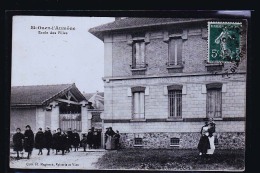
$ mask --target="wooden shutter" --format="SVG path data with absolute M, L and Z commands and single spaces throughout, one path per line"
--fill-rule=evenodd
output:
M 136 43 L 134 43 L 132 47 L 132 68 L 136 68 Z
M 182 39 L 175 40 L 177 41 L 177 64 L 180 65 L 182 64 Z
M 175 39 L 171 39 L 169 43 L 169 60 L 168 64 L 170 65 L 174 65 L 175 63 Z

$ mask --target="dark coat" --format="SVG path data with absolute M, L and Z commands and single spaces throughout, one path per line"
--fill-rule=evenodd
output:
M 60 133 L 62 132 L 57 132 L 57 133 L 53 135 L 53 145 L 54 149 L 59 150 L 65 150 L 66 148 L 67 143 L 65 142 L 67 142 L 66 139 L 66 135 L 62 134 Z
M 72 135 L 72 144 L 74 147 L 78 147 L 80 143 L 80 137 L 78 133 L 76 132 L 75 131 Z
M 200 152 L 204 154 L 208 153 L 207 152 L 207 149 L 210 149 L 210 145 L 208 135 L 207 137 L 204 133 L 203 135 L 203 127 L 205 127 L 204 125 L 201 130 L 201 137 L 198 144 L 198 148 L 199 152 Z
M 99 141 L 99 137 L 98 132 L 94 132 L 93 135 L 93 142 L 94 146 L 98 146 Z
M 67 130 L 68 141 L 68 145 L 71 146 L 73 142 L 73 133 L 70 129 L 68 132 Z
M 87 144 L 92 145 L 93 143 L 93 132 L 91 131 L 92 132 L 88 132 L 87 137 Z
M 45 144 L 45 148 L 47 148 L 48 149 L 52 147 L 53 142 L 52 138 L 53 138 L 50 130 L 48 130 L 44 132 Z
M 81 143 L 82 147 L 86 147 L 87 145 L 87 136 L 83 136 L 82 141 L 81 139 Z
M 213 134 L 214 132 L 215 134 L 216 124 L 212 122 L 211 124 L 210 122 L 210 128 L 208 130 L 210 138 L 211 136 L 212 138 Z
M 24 137 L 24 146 L 25 152 L 31 152 L 33 150 L 34 144 L 34 132 L 33 134 L 32 130 L 25 130 Z
M 35 138 L 35 148 L 39 149 L 43 149 L 45 145 L 45 140 L 44 133 L 41 131 L 40 131 L 36 133 Z
M 118 144 L 119 144 L 120 134 L 116 133 L 114 136 L 115 139 L 115 143 Z
M 13 140 L 14 148 L 13 146 L 14 151 L 23 151 L 23 143 L 24 135 L 21 133 L 15 133 L 13 136 Z

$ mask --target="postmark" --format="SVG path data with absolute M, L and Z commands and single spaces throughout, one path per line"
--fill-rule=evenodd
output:
M 208 22 L 208 62 L 210 63 L 225 62 L 223 63 L 230 62 L 239 62 L 242 56 L 241 50 L 242 28 L 242 23 L 236 22 Z

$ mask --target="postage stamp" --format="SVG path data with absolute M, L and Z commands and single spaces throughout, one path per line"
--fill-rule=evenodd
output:
M 242 23 L 228 22 L 208 22 L 208 61 L 209 63 L 222 62 L 239 62 L 242 55 L 241 52 L 241 43 Z

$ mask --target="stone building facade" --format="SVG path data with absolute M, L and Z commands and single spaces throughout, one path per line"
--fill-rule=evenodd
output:
M 104 60 L 104 114 L 102 118 L 104 122 L 104 127 L 111 127 L 115 130 L 119 130 L 121 134 L 121 142 L 123 147 L 130 148 L 136 147 L 151 148 L 196 148 L 200 137 L 200 131 L 206 117 L 213 118 L 216 124 L 215 142 L 219 148 L 245 148 L 245 142 L 246 66 L 246 57 L 242 58 L 234 73 L 229 71 L 233 63 L 220 63 L 208 64 L 207 59 L 207 22 L 213 19 L 184 19 L 162 18 L 123 18 L 107 24 L 92 28 L 88 31 L 104 42 L 105 55 Z M 246 38 L 242 37 L 244 47 Z

